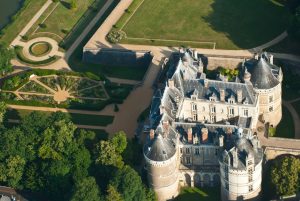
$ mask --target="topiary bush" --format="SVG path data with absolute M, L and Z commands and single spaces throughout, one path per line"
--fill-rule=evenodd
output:
M 111 30 L 107 36 L 107 40 L 112 43 L 117 43 L 121 41 L 122 39 L 126 37 L 126 33 L 124 31 L 118 30 L 112 30 L 112 32 Z

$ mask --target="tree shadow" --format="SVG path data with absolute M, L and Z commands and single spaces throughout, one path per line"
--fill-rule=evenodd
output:
M 278 0 L 270 1 L 253 0 L 249 1 L 243 0 L 232 0 L 228 1 L 220 0 L 215 0 L 211 5 L 212 11 L 209 15 L 202 18 L 214 31 L 224 33 L 228 39 L 230 39 L 238 48 L 249 49 L 260 45 L 270 41 L 283 32 L 287 28 L 289 12 L 285 5 Z
M 65 8 L 70 9 L 71 9 L 71 4 L 68 2 L 64 1 L 60 1 L 60 2 Z

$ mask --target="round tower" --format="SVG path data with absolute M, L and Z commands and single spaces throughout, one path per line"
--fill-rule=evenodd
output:
M 253 147 L 250 143 L 246 138 L 243 137 L 238 139 L 235 143 L 234 147 L 227 151 L 225 150 L 222 156 L 219 161 L 220 167 L 221 189 L 221 193 L 222 201 L 249 200 L 260 200 L 261 185 L 262 177 L 262 165 L 263 153 L 261 147 Z
M 178 167 L 178 163 L 177 158 L 178 160 L 176 145 L 174 141 L 167 136 L 162 136 L 161 134 L 157 134 L 153 135 L 154 130 L 150 130 L 150 138 L 148 142 L 144 148 L 144 155 L 146 163 L 146 167 L 148 176 L 148 181 L 149 183 L 156 193 L 159 201 L 163 201 L 171 199 L 176 197 L 179 193 Z
M 247 67 L 250 72 L 246 71 L 248 74 L 243 76 L 249 78 L 250 73 L 250 81 L 252 84 L 255 91 L 259 96 L 259 108 L 260 120 L 264 122 L 268 122 L 274 127 L 278 125 L 282 117 L 282 109 L 281 102 L 282 104 L 281 95 L 282 95 L 281 88 L 282 74 L 280 68 L 272 64 L 272 59 L 268 59 L 267 55 L 263 53 L 251 66 Z

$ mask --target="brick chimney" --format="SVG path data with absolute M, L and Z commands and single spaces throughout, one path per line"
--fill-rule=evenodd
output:
M 208 129 L 207 128 L 203 128 L 201 129 L 202 139 L 202 143 L 206 143 L 208 140 Z
M 188 128 L 187 134 L 188 136 L 188 143 L 192 144 L 193 142 L 192 128 Z
M 240 103 L 242 102 L 243 98 L 243 94 L 241 89 L 238 89 L 237 92 L 237 102 Z
M 220 100 L 221 102 L 225 102 L 225 89 L 222 89 L 221 87 L 220 92 Z
M 155 135 L 155 133 L 154 129 L 151 129 L 149 133 L 149 136 L 150 140 L 153 140 Z

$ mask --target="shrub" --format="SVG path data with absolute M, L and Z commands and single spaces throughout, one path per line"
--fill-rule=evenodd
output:
M 30 38 L 26 35 L 23 35 L 21 38 L 26 41 Z
M 276 134 L 276 128 L 272 127 L 269 127 L 268 133 L 269 131 L 269 136 L 272 137 Z
M 107 36 L 108 41 L 112 43 L 117 43 L 122 40 L 122 39 L 126 37 L 126 35 L 124 31 L 118 30 L 112 30 L 112 32 L 111 30 Z
M 46 24 L 42 23 L 38 25 L 40 26 L 38 27 L 42 28 L 46 28 L 48 26 Z
M 68 34 L 69 32 L 70 31 L 66 29 L 62 29 L 61 32 L 65 34 Z

